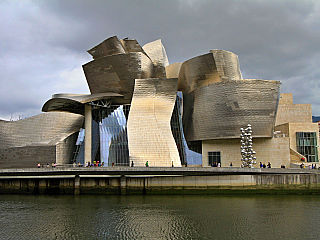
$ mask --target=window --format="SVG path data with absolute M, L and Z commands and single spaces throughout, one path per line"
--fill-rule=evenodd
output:
M 316 132 L 296 132 L 296 136 L 297 150 L 298 152 L 306 157 L 308 163 L 309 162 L 318 162 L 318 156 L 317 141 L 317 137 Z
M 220 163 L 221 165 L 221 153 L 220 151 L 216 151 L 214 152 L 208 152 L 208 159 L 209 165 L 213 165 L 214 163 L 216 164 Z

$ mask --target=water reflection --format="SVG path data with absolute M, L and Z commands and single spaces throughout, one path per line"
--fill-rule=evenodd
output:
M 1 223 L 0 233 L 1 239 L 271 239 L 317 239 L 320 231 L 317 225 L 320 219 L 320 196 L 34 196 L 0 195 L 0 219 Z

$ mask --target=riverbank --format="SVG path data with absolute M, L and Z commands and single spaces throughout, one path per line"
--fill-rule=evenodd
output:
M 213 168 L 209 167 L 199 168 L 170 168 L 106 167 L 93 167 L 89 168 L 78 167 L 74 168 L 40 168 L 18 169 L 0 169 L 0 194 L 77 194 L 146 194 L 320 194 L 320 170 L 316 169 L 266 169 L 254 168 L 250 169 L 244 168 Z

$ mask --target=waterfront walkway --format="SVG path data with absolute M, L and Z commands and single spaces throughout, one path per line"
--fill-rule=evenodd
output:
M 283 175 L 290 174 L 312 174 L 310 175 L 320 174 L 320 169 L 298 169 L 294 168 L 290 169 L 274 168 L 243 168 L 229 167 L 225 168 L 201 167 L 70 167 L 66 168 L 64 167 L 48 168 L 36 168 L 14 169 L 0 169 L 0 178 L 4 178 L 35 177 L 60 177 L 88 176 L 106 177 L 108 176 L 112 177 L 125 176 L 206 176 L 229 175 L 275 175 L 279 174 Z

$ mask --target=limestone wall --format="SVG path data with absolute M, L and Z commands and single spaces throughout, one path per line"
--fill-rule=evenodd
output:
M 35 168 L 39 162 L 43 165 L 50 164 L 56 160 L 55 155 L 56 157 L 56 146 L 52 145 L 42 145 L 40 146 L 34 146 L 14 147 L 5 149 L 0 152 L 0 168 Z
M 253 150 L 256 151 L 257 163 L 261 162 L 266 164 L 270 162 L 272 167 L 278 168 L 282 165 L 285 165 L 288 169 L 290 166 L 290 161 L 289 138 L 287 137 L 281 137 L 277 138 L 253 138 Z M 234 167 L 241 167 L 240 139 L 230 139 L 228 140 L 214 140 L 202 141 L 202 161 L 203 167 L 209 166 L 208 157 L 208 152 L 217 151 L 221 151 L 221 167 L 228 167 L 231 161 Z M 258 163 L 255 167 L 259 167 Z
M 286 94 L 281 94 L 276 117 L 276 121 L 275 125 L 279 125 L 285 123 L 312 123 L 312 113 L 311 104 L 293 104 L 293 100 L 292 93 L 284 93 Z
M 319 139 L 319 131 L 318 124 L 316 123 L 289 123 L 290 139 L 290 148 L 297 150 L 296 139 L 296 132 L 316 132 L 318 141 Z M 319 146 L 319 141 L 318 144 Z

